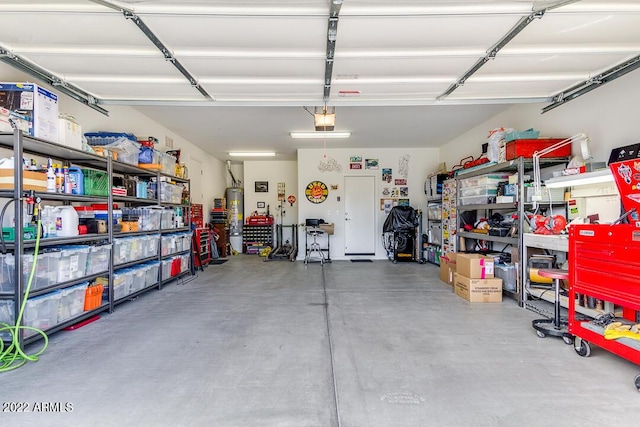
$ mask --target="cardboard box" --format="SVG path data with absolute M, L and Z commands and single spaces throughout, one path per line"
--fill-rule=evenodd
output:
M 457 295 L 471 302 L 502 302 L 502 279 L 497 278 L 491 279 L 472 279 L 457 273 L 455 275 L 454 290 Z
M 449 273 L 449 266 L 448 266 L 446 257 L 443 254 L 440 258 L 440 266 L 439 270 L 440 274 L 440 280 L 443 282 L 448 283 Z
M 324 231 L 329 235 L 333 235 L 334 233 L 334 223 L 326 223 L 322 224 L 319 224 L 318 227 Z
M 485 256 L 480 254 L 472 253 L 470 254 L 458 253 L 456 259 L 457 269 L 456 267 L 456 272 L 464 276 L 474 279 L 488 279 L 494 277 L 494 258 Z
M 453 285 L 454 279 L 453 275 L 455 274 L 456 270 L 456 259 L 457 253 L 446 253 L 440 257 L 440 279 L 444 282 L 450 285 Z
M 58 96 L 40 86 L 30 83 L 0 83 L 0 130 L 7 131 L 12 131 L 11 123 L 26 134 L 53 142 L 58 143 Z
M 82 127 L 78 124 L 67 119 L 58 119 L 58 143 L 78 150 L 82 150 Z
M 46 191 L 47 187 L 46 173 L 23 170 L 23 190 Z M 0 189 L 13 189 L 15 184 L 14 175 L 14 169 L 0 169 Z

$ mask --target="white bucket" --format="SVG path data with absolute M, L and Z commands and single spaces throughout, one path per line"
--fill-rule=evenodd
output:
M 70 237 L 79 235 L 78 229 L 79 219 L 77 212 L 72 206 L 60 206 L 55 208 L 56 222 L 56 237 Z

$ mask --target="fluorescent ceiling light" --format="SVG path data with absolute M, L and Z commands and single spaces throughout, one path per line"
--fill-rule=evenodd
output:
M 272 157 L 276 156 L 276 152 L 228 152 L 229 156 L 238 157 Z
M 337 139 L 348 138 L 351 136 L 351 132 L 321 132 L 318 131 L 314 132 L 291 132 L 290 134 L 291 138 L 296 139 Z
M 548 188 L 561 188 L 582 185 L 605 183 L 614 181 L 613 175 L 609 169 L 603 169 L 597 171 L 573 175 L 564 176 L 552 178 L 545 180 L 545 186 Z

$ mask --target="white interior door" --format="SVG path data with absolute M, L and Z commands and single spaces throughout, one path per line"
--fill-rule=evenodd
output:
M 371 176 L 346 176 L 345 181 L 345 255 L 375 255 L 376 232 L 375 227 L 375 177 Z

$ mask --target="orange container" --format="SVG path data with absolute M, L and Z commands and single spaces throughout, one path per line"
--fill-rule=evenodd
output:
M 92 285 L 87 288 L 85 295 L 84 311 L 90 311 L 95 309 L 99 307 L 101 303 L 103 291 L 104 291 L 104 286 L 100 284 L 96 285 Z

